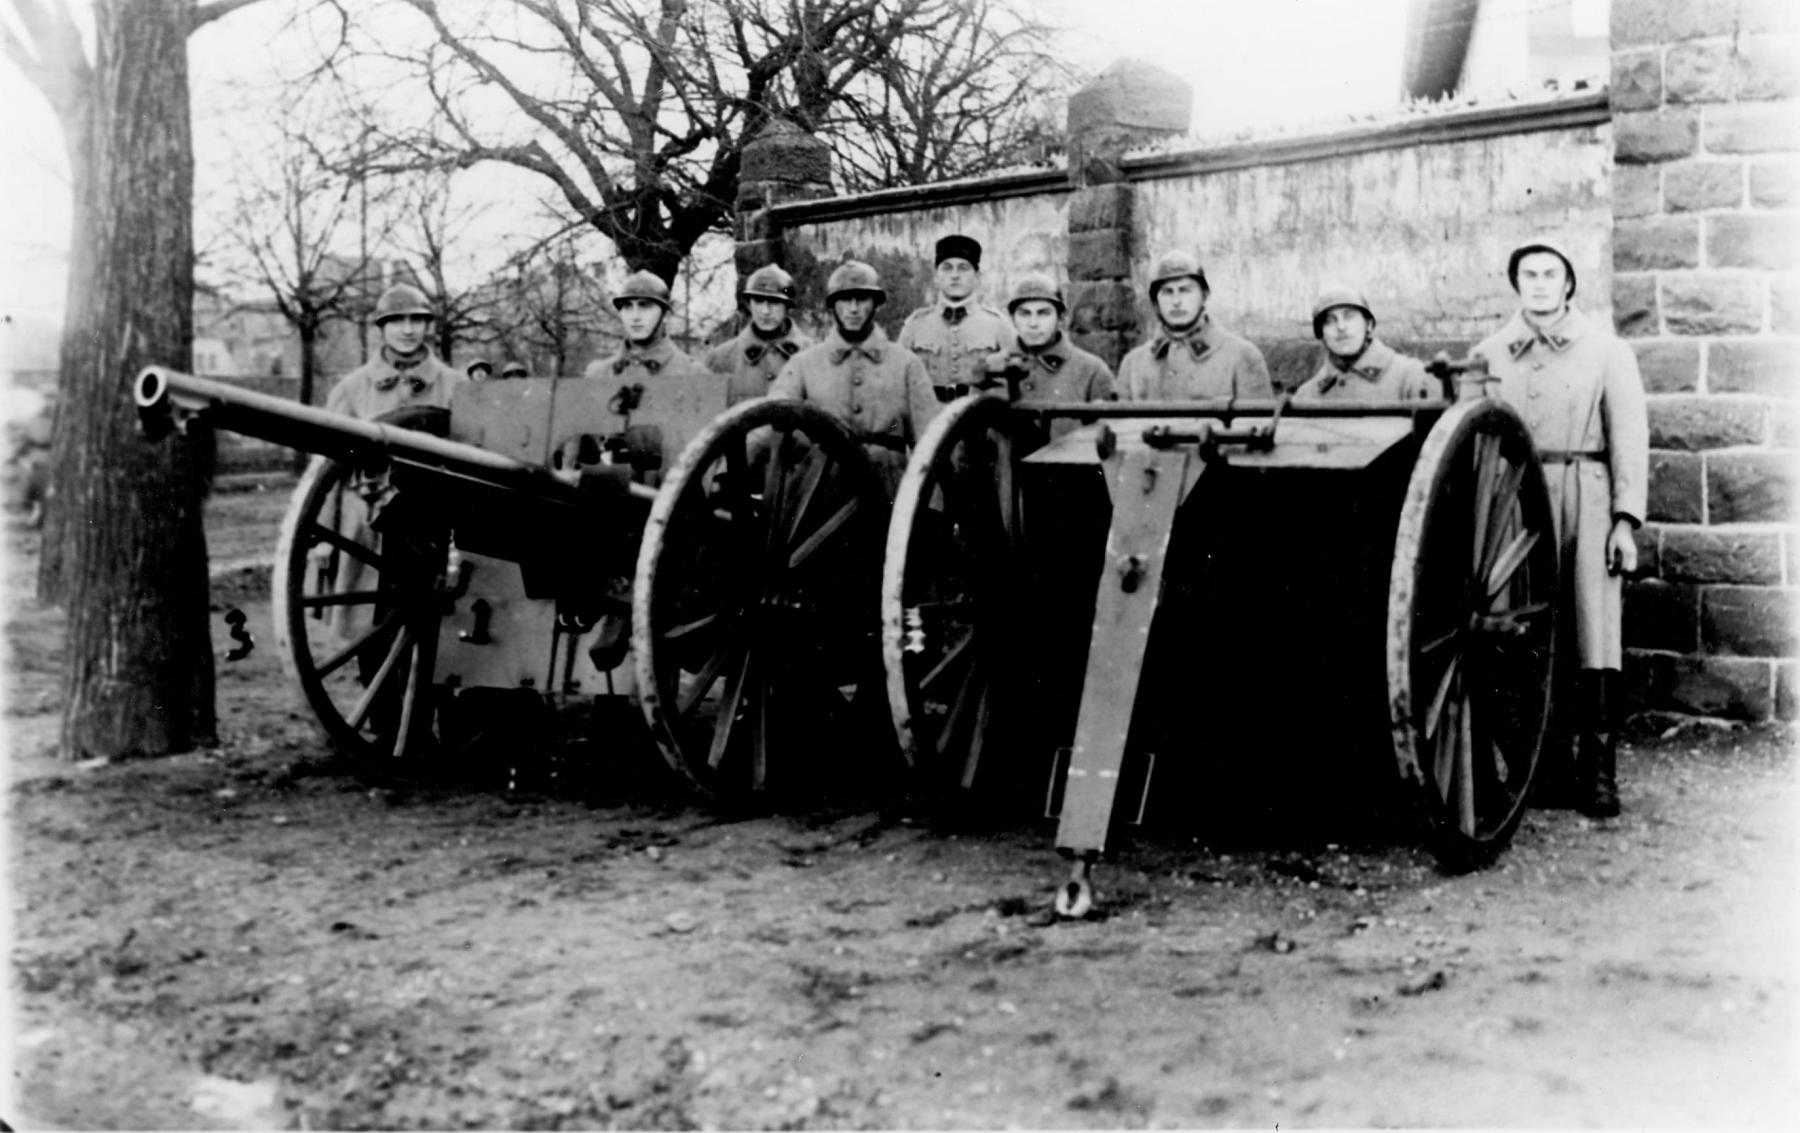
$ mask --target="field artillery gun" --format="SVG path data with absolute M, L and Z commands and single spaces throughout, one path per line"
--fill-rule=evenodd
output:
M 778 749 L 812 751 L 858 714 L 883 717 L 874 586 L 887 504 L 858 442 L 831 416 L 803 403 L 753 401 L 725 411 L 723 384 L 712 374 L 629 385 L 604 379 L 532 379 L 459 385 L 449 409 L 411 407 L 369 422 L 153 366 L 140 374 L 135 394 L 145 432 L 153 437 L 195 420 L 313 453 L 281 528 L 271 585 L 277 649 L 324 730 L 339 747 L 384 769 L 400 761 L 428 765 L 488 731 L 524 741 L 524 714 L 604 695 L 638 703 L 667 762 L 710 793 L 754 793 L 805 777 Z
M 1484 863 L 1506 847 L 1523 815 L 1549 716 L 1558 564 L 1546 486 L 1526 425 L 1494 395 L 1480 363 L 1437 360 L 1444 397 L 1384 404 L 1252 400 L 1176 403 L 1034 404 L 989 391 L 951 402 L 920 441 L 902 481 L 889 529 L 882 593 L 883 647 L 891 710 L 903 752 L 931 779 L 968 789 L 1017 778 L 1019 750 L 1049 757 L 1047 811 L 1058 816 L 1057 848 L 1075 863 L 1057 909 L 1078 916 L 1092 904 L 1090 872 L 1117 824 L 1152 809 L 1190 813 L 1247 768 L 1277 788 L 1317 775 L 1351 788 L 1375 765 L 1394 770 L 1439 859 L 1456 869 Z M 1052 440 L 1047 423 L 1072 419 L 1087 423 Z

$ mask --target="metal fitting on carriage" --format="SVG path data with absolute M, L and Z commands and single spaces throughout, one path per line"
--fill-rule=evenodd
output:
M 1142 582 L 1147 572 L 1147 561 L 1142 555 L 1133 554 L 1122 557 L 1117 564 L 1120 588 L 1126 593 L 1134 593 Z

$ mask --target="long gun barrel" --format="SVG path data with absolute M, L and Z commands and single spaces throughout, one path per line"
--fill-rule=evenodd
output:
M 201 418 L 216 427 L 337 460 L 364 460 L 376 455 L 492 485 L 514 489 L 559 502 L 576 503 L 582 495 L 577 485 L 554 475 L 549 470 L 474 446 L 441 438 L 419 431 L 358 419 L 216 381 L 152 365 L 139 374 L 133 393 L 145 435 L 159 440 L 189 417 Z M 654 489 L 631 483 L 629 491 L 642 498 L 654 498 Z

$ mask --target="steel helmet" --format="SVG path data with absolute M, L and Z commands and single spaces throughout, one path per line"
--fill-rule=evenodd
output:
M 1518 290 L 1518 273 L 1519 263 L 1525 255 L 1534 252 L 1550 252 L 1562 260 L 1568 276 L 1569 284 L 1566 297 L 1571 299 L 1576 290 L 1576 274 L 1572 259 L 1559 242 L 1549 238 L 1532 238 L 1515 248 L 1508 258 L 1507 277 L 1514 290 Z
M 1375 316 L 1364 294 L 1358 289 L 1342 284 L 1332 283 L 1323 287 L 1316 298 L 1312 311 L 1312 322 L 1315 338 L 1322 338 L 1324 317 L 1333 307 L 1346 306 L 1360 310 L 1371 323 L 1375 323 Z
M 1148 287 L 1149 298 L 1154 303 L 1161 285 L 1179 278 L 1195 278 L 1203 292 L 1209 293 L 1210 289 L 1198 256 L 1185 251 L 1175 250 L 1165 252 L 1154 261 Z
M 852 294 L 871 294 L 878 305 L 886 301 L 886 291 L 882 288 L 879 276 L 873 267 L 860 261 L 847 260 L 835 269 L 828 278 L 826 301 L 829 305 L 841 296 Z
M 611 300 L 615 309 L 621 308 L 627 300 L 642 299 L 656 303 L 666 312 L 671 309 L 669 285 L 655 274 L 647 270 L 640 270 L 629 275 L 620 290 Z
M 378 327 L 389 319 L 407 315 L 416 315 L 435 319 L 435 314 L 424 292 L 410 284 L 400 283 L 389 287 L 378 297 L 373 314 L 374 321 Z
M 1050 276 L 1033 273 L 1022 276 L 1015 282 L 1007 301 L 1007 311 L 1010 316 L 1019 304 L 1029 301 L 1040 300 L 1052 303 L 1060 314 L 1066 314 L 1067 309 L 1060 290 Z
M 778 265 L 770 264 L 758 269 L 748 278 L 742 293 L 745 300 L 753 297 L 784 302 L 791 306 L 796 304 L 796 290 L 792 276 Z

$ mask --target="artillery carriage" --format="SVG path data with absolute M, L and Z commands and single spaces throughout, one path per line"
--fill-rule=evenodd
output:
M 952 790 L 1045 791 L 1061 851 L 1076 863 L 1057 908 L 1078 915 L 1092 903 L 1090 872 L 1118 824 L 1155 804 L 1177 812 L 1231 761 L 1288 759 L 1296 718 L 1326 721 L 1306 735 L 1342 752 L 1380 752 L 1422 811 L 1434 851 L 1452 865 L 1478 864 L 1505 848 L 1523 814 L 1548 716 L 1557 568 L 1546 489 L 1526 427 L 1477 380 L 1440 363 L 1445 397 L 1388 404 L 1295 404 L 1288 401 L 1038 404 L 997 388 L 948 403 L 915 448 L 892 503 L 859 435 L 807 403 L 757 399 L 726 410 L 716 377 L 643 388 L 598 381 L 538 380 L 462 386 L 450 410 L 366 423 L 153 368 L 140 378 L 137 401 L 152 432 L 184 414 L 319 454 L 297 489 L 278 547 L 273 596 L 282 651 L 327 732 L 363 756 L 415 757 L 448 741 L 462 709 L 491 691 L 522 689 L 543 704 L 606 693 L 634 698 L 669 765 L 708 792 L 730 796 L 800 785 L 823 770 L 870 778 L 901 762 L 923 783 Z M 343 610 L 362 611 L 362 627 L 330 626 Z

